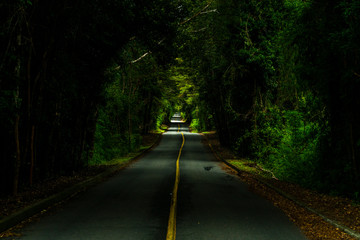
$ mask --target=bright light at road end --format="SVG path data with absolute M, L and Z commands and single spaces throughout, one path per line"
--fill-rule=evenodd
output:
M 171 123 L 183 123 L 185 122 L 181 119 L 176 119 L 172 118 L 171 121 Z
M 181 117 L 181 113 L 179 112 L 178 112 L 174 114 L 170 121 L 172 123 L 184 123 L 184 122 Z
M 174 131 L 168 131 L 162 134 L 167 135 L 175 135 L 179 136 L 179 134 L 183 133 L 185 136 L 190 135 L 199 135 L 199 133 L 193 133 L 185 131 L 181 131 L 180 129 L 180 132 Z

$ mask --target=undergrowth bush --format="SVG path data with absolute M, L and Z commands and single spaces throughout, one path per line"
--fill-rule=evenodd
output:
M 306 116 L 301 111 L 295 110 L 282 110 L 275 106 L 264 111 L 258 113 L 256 127 L 251 131 L 246 132 L 236 143 L 235 148 L 240 147 L 242 143 L 249 139 L 252 139 L 252 147 L 255 160 L 269 169 L 280 179 L 298 183 L 305 186 L 311 186 L 315 184 L 316 172 L 320 161 L 319 150 L 319 144 L 323 136 L 321 126 L 316 122 L 306 121 Z
M 199 119 L 192 119 L 191 124 L 190 122 L 190 127 L 193 132 L 197 132 L 201 131 L 202 127 L 201 127 Z

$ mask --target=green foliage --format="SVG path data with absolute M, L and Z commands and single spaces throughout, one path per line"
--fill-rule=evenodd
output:
M 281 179 L 302 184 L 308 187 L 316 187 L 316 178 L 321 159 L 320 144 L 324 137 L 325 129 L 315 121 L 312 122 L 307 120 L 306 116 L 303 112 L 296 110 L 281 110 L 275 106 L 274 107 L 258 113 L 257 124 L 256 128 L 240 137 L 236 143 L 235 149 L 239 149 L 246 139 L 250 139 L 252 143 L 252 149 L 255 159 L 260 162 L 273 171 L 276 176 Z
M 20 1 L 22 4 L 31 6 L 32 5 L 32 1 L 30 0 L 20 0 Z
M 113 65 L 108 68 L 106 76 L 109 80 L 104 91 L 104 105 L 99 106 L 99 112 L 96 129 L 95 136 L 94 154 L 90 164 L 106 163 L 115 158 L 121 157 L 140 148 L 142 134 L 146 134 L 153 130 L 159 130 L 164 122 L 166 122 L 170 114 L 174 113 L 175 97 L 172 91 L 170 81 L 166 71 L 157 63 L 155 56 L 148 56 L 140 61 L 122 66 Z M 119 54 L 118 59 L 122 62 L 130 63 L 139 57 L 146 49 L 138 42 L 133 40 Z
M 192 131 L 193 132 L 197 132 L 201 131 L 202 128 L 201 127 L 199 123 L 199 119 L 193 118 L 191 121 L 189 128 L 190 127 Z
M 39 180 L 65 173 L 69 174 L 89 163 L 107 162 L 139 147 L 141 135 L 160 128 L 162 124 L 168 122 L 174 112 L 181 111 L 196 132 L 216 128 L 222 144 L 233 147 L 240 156 L 252 158 L 268 167 L 280 178 L 325 190 L 354 196 L 360 190 L 360 94 L 360 5 L 358 0 L 318 1 L 289 0 L 239 1 L 220 0 L 210 1 L 167 1 L 163 0 L 133 1 L 110 0 L 105 4 L 92 0 L 85 5 L 75 2 L 19 0 L 0 4 L 1 21 L 0 26 L 0 121 L 3 142 L 7 142 L 1 149 L 1 187 L 11 188 L 16 159 L 20 159 L 19 170 L 24 174 L 20 180 L 26 185 L 30 176 L 29 162 L 35 157 L 35 176 Z M 17 128 L 21 129 L 17 143 L 6 140 L 15 138 Z M 16 153 L 16 144 L 20 144 L 20 153 Z
M 170 67 L 169 73 L 170 81 L 172 81 L 175 87 L 176 95 L 174 95 L 176 98 L 176 102 L 177 110 L 183 113 L 186 118 L 191 117 L 191 113 L 196 104 L 197 98 L 198 100 L 198 95 L 196 87 L 193 83 L 195 76 L 191 69 L 187 68 L 183 66 L 183 60 L 180 58 L 176 58 L 177 64 L 171 68 Z
M 168 70 L 169 82 L 172 87 L 172 98 L 175 105 L 175 110 L 182 113 L 182 117 L 189 122 L 191 127 L 193 131 L 203 131 L 207 129 L 211 129 L 213 126 L 212 117 L 207 110 L 207 105 L 200 99 L 199 88 L 197 84 L 198 78 L 199 76 L 197 70 L 189 67 L 187 62 L 186 62 L 181 58 L 176 58 L 176 63 Z
M 159 0 L 139 1 L 110 0 L 105 3 L 91 0 L 84 3 L 77 1 L 45 1 L 17 0 L 0 3 L 0 98 L 2 142 L 10 142 L 1 148 L 0 166 L 1 172 L 0 185 L 2 192 L 9 192 L 13 186 L 30 184 L 62 174 L 71 174 L 88 164 L 94 153 L 93 161 L 98 162 L 137 148 L 141 134 L 145 134 L 159 124 L 161 118 L 168 118 L 165 108 L 170 104 L 164 103 L 158 83 L 164 77 L 160 74 L 164 72 L 161 68 L 172 59 L 173 48 L 172 44 L 179 22 L 183 20 L 186 13 L 186 8 L 179 9 L 179 2 Z M 147 51 L 153 58 L 141 58 Z M 16 143 L 20 148 L 20 152 L 16 151 Z M 19 176 L 14 176 L 13 172 L 20 172 Z M 15 129 L 19 129 L 19 135 L 15 134 Z M 158 114 L 163 116 L 157 120 Z
M 284 113 L 284 120 L 285 124 L 283 126 L 281 139 L 278 145 L 269 156 L 269 162 L 274 170 L 274 171 L 280 178 L 303 184 L 310 187 L 313 183 L 318 165 L 319 158 L 318 149 L 319 139 L 321 136 L 321 129 L 319 129 L 316 123 L 308 123 L 304 122 L 302 114 L 296 111 L 289 111 Z
M 108 161 L 112 160 L 114 158 L 122 156 L 129 152 L 127 140 L 125 135 L 115 134 L 110 131 L 111 124 L 107 117 L 102 110 L 99 115 L 99 118 L 96 126 L 95 139 L 94 151 L 93 156 L 91 160 L 90 165 L 97 164 L 101 164 Z
M 209 11 L 182 27 L 181 42 L 186 43 L 179 46 L 184 64 L 198 73 L 194 82 L 199 93 L 198 100 L 199 106 L 193 113 L 208 112 L 208 116 L 212 116 L 222 144 L 232 146 L 240 156 L 252 158 L 268 167 L 280 178 L 326 191 L 337 189 L 338 193 L 349 193 L 360 186 L 355 184 L 360 175 L 360 152 L 358 146 L 360 138 L 359 115 L 357 109 L 360 104 L 359 95 L 354 93 L 359 90 L 359 41 L 354 40 L 359 37 L 359 1 L 339 1 L 335 2 L 321 1 L 231 1 L 217 0 L 209 7 L 217 11 Z M 204 127 L 195 116 L 190 124 L 196 129 Z M 345 114 L 339 114 L 341 109 Z

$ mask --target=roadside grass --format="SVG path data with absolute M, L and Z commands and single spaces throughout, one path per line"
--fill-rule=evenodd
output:
M 165 131 L 170 127 L 164 124 L 162 124 L 155 130 L 151 131 L 151 133 L 160 134 L 165 133 L 163 132 L 167 132 Z
M 214 132 L 205 131 L 200 133 L 204 134 L 212 134 Z
M 274 178 L 273 174 L 269 171 L 265 169 L 262 165 L 252 160 L 246 159 L 226 159 L 227 162 L 233 165 L 241 171 L 247 172 L 257 176 L 265 179 L 269 179 Z
M 332 196 L 323 194 L 307 189 L 295 184 L 277 179 L 272 172 L 265 168 L 262 164 L 252 160 L 240 158 L 234 154 L 231 150 L 225 147 L 221 146 L 216 133 L 203 133 L 205 137 L 204 143 L 210 145 L 214 150 L 215 154 L 224 159 L 235 167 L 240 170 L 238 174 L 242 181 L 248 184 L 251 191 L 256 193 L 272 202 L 275 206 L 283 210 L 290 220 L 299 226 L 309 240 L 338 239 L 351 240 L 355 239 L 343 231 L 338 227 L 325 221 L 324 218 L 313 212 L 307 210 L 302 206 L 305 205 L 314 210 L 332 221 L 332 219 L 337 221 L 341 225 L 360 233 L 360 219 L 359 215 L 360 211 L 359 206 L 353 200 L 345 198 Z M 297 201 L 303 204 L 299 205 L 292 200 L 289 200 L 289 196 Z M 273 189 L 277 189 L 286 194 L 286 197 Z M 264 184 L 257 180 L 263 180 Z M 270 187 L 266 184 L 272 185 Z
M 200 133 L 197 129 L 191 128 L 189 128 L 190 132 L 193 133 Z
M 126 156 L 121 157 L 112 159 L 112 160 L 100 163 L 99 165 L 111 166 L 112 165 L 123 165 L 128 163 L 142 151 L 138 151 L 126 155 Z
M 93 164 L 90 164 L 90 166 L 100 167 L 103 166 L 108 166 L 119 165 L 119 166 L 128 164 L 130 162 L 137 157 L 143 152 L 152 147 L 156 142 L 160 136 L 165 130 L 162 129 L 167 129 L 167 126 L 164 126 L 163 128 L 149 132 L 151 133 L 146 136 L 143 136 L 142 143 L 139 147 L 128 153 L 122 156 L 119 156 L 107 161 L 99 161 Z
M 258 175 L 261 175 L 261 171 L 257 168 L 255 167 L 256 165 L 256 163 L 250 160 L 244 159 L 227 159 L 229 160 L 225 160 L 239 169 L 239 170 L 247 172 Z
M 112 165 L 124 165 L 128 163 L 132 160 L 138 156 L 144 151 L 152 147 L 152 145 L 148 145 L 146 146 L 140 146 L 140 148 L 136 151 L 130 153 L 124 156 L 112 159 L 112 160 L 102 163 L 101 165 L 109 166 Z
M 243 172 L 249 173 L 261 178 L 268 179 L 276 178 L 273 173 L 265 168 L 262 164 L 250 159 L 240 158 L 236 156 L 232 150 L 225 148 L 222 147 L 218 141 L 216 133 L 216 131 L 204 131 L 200 133 L 203 134 L 206 138 L 209 144 L 211 144 L 214 149 L 215 147 L 215 152 L 219 153 L 224 160 L 234 166 L 238 169 Z

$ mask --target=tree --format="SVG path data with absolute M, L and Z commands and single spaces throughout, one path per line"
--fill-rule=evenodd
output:
M 8 193 L 12 188 L 15 195 L 19 186 L 63 174 L 70 174 L 86 165 L 93 151 L 95 128 L 98 115 L 98 106 L 102 99 L 102 93 L 107 80 L 104 76 L 104 72 L 118 52 L 133 38 L 155 53 L 167 49 L 181 16 L 175 3 L 160 0 L 144 1 L 139 0 L 129 1 L 110 0 L 105 3 L 95 0 L 85 2 L 81 0 L 71 1 L 18 0 L 10 3 L 0 4 L 1 20 L 0 30 L 1 54 L 1 121 L 4 132 L 1 137 L 4 142 L 8 142 L 2 150 L 1 167 L 2 174 L 1 188 Z M 165 37 L 166 41 L 159 45 L 158 42 Z M 158 54 L 159 60 L 162 54 Z

